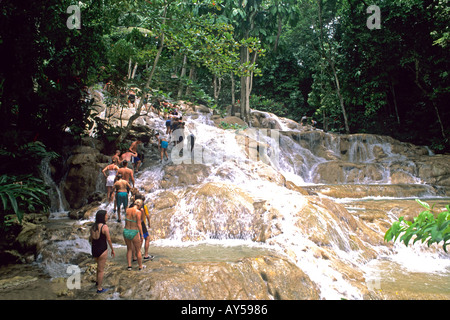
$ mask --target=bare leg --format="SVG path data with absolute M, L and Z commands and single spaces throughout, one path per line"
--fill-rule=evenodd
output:
M 138 263 L 139 267 L 140 271 L 141 270 L 143 266 L 142 263 L 142 256 L 140 248 L 141 247 L 141 243 L 139 234 L 137 234 L 133 239 L 133 243 L 136 249 L 139 248 L 139 250 L 136 250 Z
M 96 258 L 97 262 L 97 290 L 102 290 L 102 284 L 104 275 L 104 271 L 106 263 L 107 258 L 108 250 L 105 250 L 102 255 L 99 256 L 101 257 Z

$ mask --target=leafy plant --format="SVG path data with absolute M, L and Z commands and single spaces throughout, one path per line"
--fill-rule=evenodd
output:
M 0 178 L 0 197 L 2 204 L 2 213 L 0 216 L 0 226 L 5 228 L 5 216 L 9 214 L 15 214 L 20 222 L 22 221 L 24 212 L 31 212 L 41 210 L 46 212 L 49 208 L 46 188 L 43 181 L 31 175 L 21 176 L 14 176 L 2 175 Z
M 413 222 L 405 220 L 404 217 L 400 217 L 399 220 L 393 223 L 386 233 L 384 238 L 386 242 L 392 240 L 395 242 L 398 238 L 407 246 L 414 236 L 413 243 L 420 241 L 427 244 L 429 246 L 434 243 L 439 243 L 443 240 L 443 248 L 446 253 L 447 251 L 447 247 L 450 243 L 450 205 L 446 205 L 446 209 L 439 213 L 435 212 L 434 207 L 420 200 L 416 199 L 419 204 L 426 209 L 420 213 L 417 217 L 415 217 Z
M 250 97 L 250 105 L 255 109 L 259 110 L 273 113 L 279 116 L 286 116 L 288 112 L 288 111 L 284 104 L 265 97 L 260 95 L 253 95 L 251 96 Z
M 220 126 L 221 128 L 226 130 L 230 129 L 237 130 L 244 130 L 248 127 L 247 126 L 243 126 L 236 123 L 234 124 L 229 124 L 223 121 L 220 124 Z

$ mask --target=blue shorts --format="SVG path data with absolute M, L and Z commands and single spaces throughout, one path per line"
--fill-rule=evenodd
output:
M 166 141 L 162 141 L 161 143 L 161 147 L 165 149 L 168 147 L 168 142 Z
M 126 209 L 128 205 L 128 193 L 126 192 L 118 192 L 117 195 L 117 204 L 118 210 L 122 204 L 124 207 L 124 209 Z
M 138 157 L 133 157 L 132 155 L 131 159 L 131 163 L 136 163 L 142 160 Z

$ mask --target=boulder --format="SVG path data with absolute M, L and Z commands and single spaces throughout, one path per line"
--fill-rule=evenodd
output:
M 151 263 L 145 270 L 138 273 L 133 272 L 133 276 L 122 267 L 110 263 L 105 281 L 114 286 L 114 290 L 101 296 L 97 294 L 96 299 L 106 299 L 116 292 L 121 299 L 132 300 L 237 300 L 241 299 L 250 300 L 319 300 L 319 290 L 316 284 L 298 267 L 284 258 L 278 256 L 266 255 L 268 256 L 250 257 L 228 262 L 204 262 L 174 263 L 166 259 L 160 259 Z M 91 274 L 85 273 L 82 283 L 92 283 L 95 279 L 95 273 Z M 85 289 L 77 290 L 75 299 L 79 299 L 86 295 L 86 290 L 92 290 L 92 285 Z
M 105 160 L 104 156 L 96 149 L 86 146 L 81 146 L 76 148 L 72 152 L 72 156 L 67 161 L 68 170 L 67 175 L 62 185 L 62 191 L 68 203 L 72 209 L 78 209 L 85 205 L 89 196 L 96 191 L 97 184 L 99 180 L 103 182 L 101 186 L 104 186 L 104 178 L 101 172 L 106 164 L 100 162 Z
M 248 126 L 247 123 L 240 118 L 236 116 L 228 116 L 224 118 L 218 117 L 213 118 L 213 121 L 216 126 L 219 127 L 221 126 L 222 122 L 228 125 L 237 125 L 244 128 Z
M 194 111 L 198 113 L 207 113 L 205 114 L 211 113 L 211 110 L 205 106 L 203 105 L 198 105 L 194 106 Z
M 183 187 L 200 183 L 206 178 L 208 177 L 211 171 L 210 167 L 203 164 L 178 164 L 180 165 L 166 166 L 164 175 L 160 183 L 160 186 L 165 189 L 180 187 Z

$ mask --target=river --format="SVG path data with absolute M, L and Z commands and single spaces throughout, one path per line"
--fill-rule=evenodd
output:
M 450 298 L 450 257 L 438 246 L 388 244 L 380 240 L 391 223 L 401 215 L 416 214 L 421 211 L 414 199 L 419 198 L 442 207 L 450 201 L 448 188 L 427 184 L 418 174 L 418 166 L 385 137 L 355 135 L 346 138 L 304 128 L 289 129 L 283 119 L 264 113 L 278 123 L 278 130 L 252 128 L 245 130 L 224 130 L 215 126 L 211 114 L 185 111 L 184 119 L 186 123 L 185 135 L 194 134 L 196 139 L 193 156 L 184 149 L 181 156 L 181 145 L 168 148 L 172 161 L 160 163 L 156 149 L 147 150 L 149 160 L 137 177 L 137 187 L 145 191 L 146 203 L 150 204 L 154 221 L 150 249 L 156 260 L 168 260 L 181 265 L 197 261 L 204 262 L 237 261 L 243 258 L 277 254 L 295 263 L 320 289 L 320 299 L 421 299 Z M 203 179 L 190 183 L 167 183 L 167 171 L 190 163 L 205 165 L 209 170 Z M 39 258 L 36 263 L 50 278 L 67 277 L 66 269 L 72 262 Z M 89 243 L 83 237 L 53 243 L 53 251 L 77 250 L 87 255 L 91 252 Z M 155 116 L 147 118 L 147 123 L 163 134 L 165 130 L 164 121 Z M 69 223 L 63 218 L 65 211 L 58 207 L 48 224 Z M 116 264 L 125 263 L 123 243 L 114 243 L 117 250 Z M 174 203 L 168 207 L 160 206 L 161 198 L 169 195 L 174 198 Z M 92 216 L 89 221 L 69 222 L 83 226 L 94 220 Z M 97 209 L 112 209 L 103 204 Z

